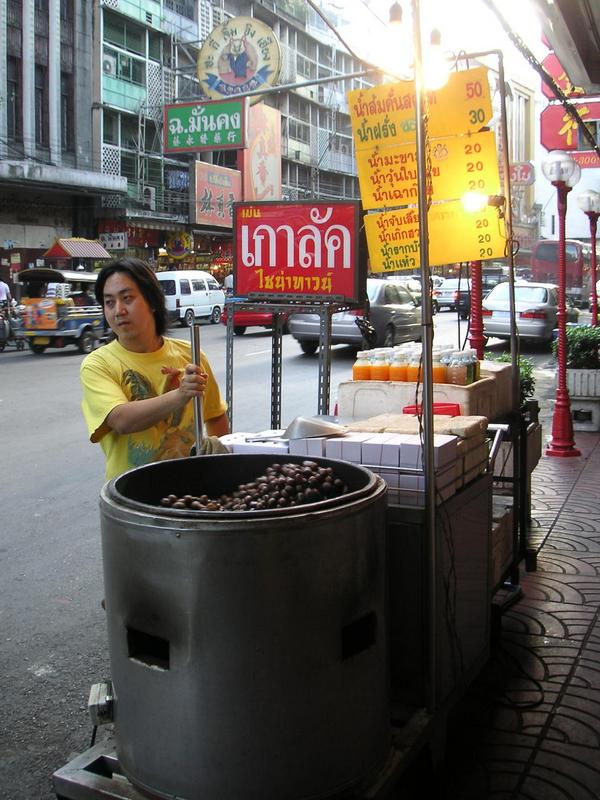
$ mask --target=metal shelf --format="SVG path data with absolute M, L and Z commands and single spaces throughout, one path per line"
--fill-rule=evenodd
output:
M 354 307 L 347 303 L 315 302 L 299 300 L 293 296 L 282 295 L 283 302 L 267 302 L 249 297 L 235 297 L 226 299 L 225 305 L 227 313 L 226 368 L 226 399 L 228 406 L 230 423 L 233 430 L 234 401 L 233 380 L 234 354 L 234 311 L 265 311 L 273 313 L 271 375 L 271 429 L 279 429 L 281 425 L 282 359 L 282 336 L 283 328 L 282 313 L 318 314 L 320 318 L 319 359 L 317 414 L 329 415 L 331 363 L 331 323 L 333 314 Z

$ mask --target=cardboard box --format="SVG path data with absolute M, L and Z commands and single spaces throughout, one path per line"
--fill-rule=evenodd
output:
M 325 457 L 326 451 L 327 437 L 312 437 L 305 440 L 306 444 L 307 454 L 308 456 Z
M 290 439 L 289 442 L 289 453 L 292 455 L 305 456 L 308 454 L 307 449 L 307 439 Z
M 341 459 L 355 464 L 362 464 L 362 444 L 366 441 L 371 438 L 373 434 L 363 432 L 361 433 L 353 433 L 345 435 L 341 440 Z
M 401 413 L 405 406 L 415 404 L 416 383 L 411 382 L 346 381 L 339 384 L 337 398 L 339 416 L 349 420 L 366 419 L 375 415 L 387 413 Z M 433 384 L 433 402 L 459 403 L 461 415 L 478 415 L 493 419 L 505 412 L 504 401 L 497 397 L 497 380 L 493 373 L 468 386 L 460 386 L 449 384 Z M 422 387 L 420 387 L 416 403 L 422 403 Z
M 382 451 L 383 444 L 394 434 L 373 434 L 362 443 L 362 464 L 368 467 L 381 467 Z
M 259 454 L 272 453 L 280 455 L 284 455 L 289 453 L 288 440 L 261 442 L 247 442 L 245 437 L 251 437 L 255 435 L 251 433 L 244 433 L 238 432 L 225 435 L 220 437 L 220 441 L 233 453 L 255 453 Z

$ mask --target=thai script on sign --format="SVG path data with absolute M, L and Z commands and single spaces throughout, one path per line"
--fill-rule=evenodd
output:
M 351 235 L 348 227 L 337 223 L 327 225 L 331 220 L 333 209 L 328 207 L 322 217 L 318 208 L 311 208 L 309 212 L 311 223 L 296 230 L 289 224 L 278 225 L 260 224 L 251 231 L 249 225 L 241 225 L 241 261 L 244 267 L 260 267 L 264 266 L 273 268 L 277 266 L 277 241 L 283 240 L 284 246 L 280 253 L 284 254 L 284 267 L 291 268 L 297 265 L 303 269 L 314 267 L 318 269 L 325 268 L 351 269 Z
M 165 106 L 165 151 L 198 151 L 213 149 L 241 148 L 245 146 L 246 129 L 246 102 L 242 99 L 227 100 L 198 103 L 178 104 Z
M 358 202 L 337 201 L 322 203 L 305 201 L 288 203 L 254 202 L 235 204 L 235 247 L 234 262 L 236 293 L 241 294 L 259 293 L 317 295 L 353 299 L 357 297 L 358 285 L 357 243 L 358 219 Z

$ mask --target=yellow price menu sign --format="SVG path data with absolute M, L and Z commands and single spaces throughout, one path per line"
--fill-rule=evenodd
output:
M 411 80 L 392 83 L 348 92 L 348 99 L 355 147 L 356 151 L 373 147 L 378 144 L 387 145 L 414 142 L 416 133 L 415 106 L 415 85 Z M 451 73 L 447 84 L 440 89 L 427 92 L 426 98 L 429 117 L 428 136 L 433 138 L 478 131 L 492 119 L 492 110 L 487 68 L 479 67 L 474 69 Z
M 494 131 L 486 131 L 480 133 L 436 139 L 429 142 L 429 197 L 434 202 L 459 198 L 468 191 L 475 191 L 487 195 L 500 193 L 500 181 Z M 362 203 L 365 209 L 383 208 L 416 203 L 418 195 L 418 176 L 415 144 L 405 144 L 385 147 L 381 146 L 358 151 L 356 156 Z
M 430 207 L 428 214 L 429 244 L 429 264 L 433 266 L 464 261 L 500 258 L 505 255 L 506 234 L 504 220 L 499 217 L 498 209 L 489 206 L 476 213 L 466 211 L 460 201 L 451 201 Z M 371 272 L 387 272 L 418 269 L 420 262 L 419 224 L 417 208 L 407 208 L 399 210 L 367 214 L 364 218 L 370 262 Z

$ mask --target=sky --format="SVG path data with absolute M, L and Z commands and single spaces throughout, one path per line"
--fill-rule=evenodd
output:
M 422 37 L 426 42 L 432 28 L 438 28 L 442 36 L 442 47 L 445 52 L 453 53 L 499 49 L 503 51 L 506 69 L 514 73 L 530 69 L 512 44 L 495 16 L 486 6 L 483 0 L 420 0 Z M 385 52 L 391 53 L 386 60 L 388 68 L 395 63 L 395 57 L 402 48 L 398 44 L 398 34 L 392 34 L 388 25 L 389 9 L 393 0 L 331 0 L 332 4 L 344 12 L 352 21 L 339 30 L 359 57 L 371 62 L 381 64 Z M 496 0 L 503 14 L 537 57 L 541 59 L 546 52 L 540 40 L 539 27 L 535 12 L 527 0 Z M 412 35 L 412 26 L 410 22 L 410 1 L 402 0 L 400 4 L 403 8 L 408 38 Z

